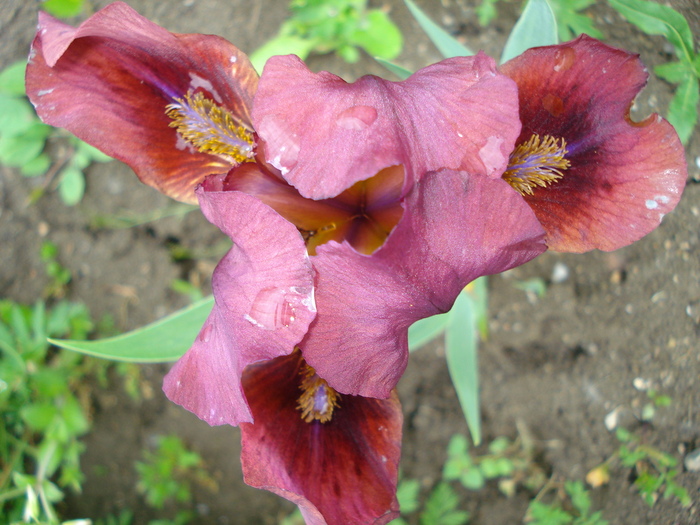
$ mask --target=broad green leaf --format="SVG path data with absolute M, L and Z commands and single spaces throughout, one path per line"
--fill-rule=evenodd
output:
M 380 57 L 374 57 L 377 62 L 395 75 L 402 80 L 406 79 L 413 74 L 412 72 L 400 66 L 390 62 Z
M 521 54 L 528 49 L 534 47 L 553 45 L 558 43 L 557 26 L 553 11 L 546 0 L 528 0 L 521 15 L 510 34 L 505 45 L 501 59 L 501 64 Z
M 698 119 L 699 82 L 697 77 L 693 75 L 687 75 L 679 85 L 670 104 L 667 117 L 669 121 L 675 128 L 683 144 L 687 144 L 692 134 Z
M 58 189 L 61 199 L 66 205 L 71 206 L 78 204 L 81 200 L 84 194 L 85 188 L 85 177 L 82 171 L 72 167 L 68 167 L 61 171 L 60 180 Z
M 408 333 L 409 351 L 412 352 L 429 342 L 443 333 L 449 322 L 451 313 L 440 314 L 419 320 L 409 327 Z
M 25 72 L 27 65 L 26 60 L 22 60 L 12 64 L 0 72 L 0 93 L 17 97 L 25 95 Z
M 471 282 L 464 291 L 469 294 L 473 301 L 475 316 L 478 330 L 482 340 L 487 340 L 489 335 L 488 316 L 488 276 L 483 276 Z
M 478 445 L 481 441 L 481 426 L 479 399 L 478 364 L 477 353 L 477 338 L 478 328 L 473 299 L 466 293 L 462 292 L 458 297 L 450 313 L 450 321 L 445 333 L 446 358 L 449 372 L 468 425 L 474 444 Z
M 91 341 L 84 341 L 49 339 L 50 343 L 59 347 L 80 352 L 85 354 L 117 361 L 122 361 L 146 363 L 171 362 L 176 360 L 188 350 L 203 325 L 213 306 L 214 301 L 211 296 L 151 324 L 128 333 L 106 339 Z
M 474 54 L 472 51 L 458 41 L 437 24 L 430 19 L 423 11 L 418 8 L 412 0 L 403 0 L 418 23 L 443 56 L 447 58 L 458 56 L 470 56 Z
M 367 14 L 365 22 L 352 34 L 351 41 L 356 44 L 365 49 L 370 55 L 383 57 L 390 60 L 398 56 L 401 51 L 403 44 L 403 37 L 398 27 L 394 24 L 386 13 L 380 10 L 369 10 Z
M 278 36 L 264 44 L 250 55 L 250 59 L 257 72 L 262 73 L 265 64 L 270 57 L 278 55 L 283 55 L 294 54 L 298 56 L 303 60 L 307 58 L 309 54 L 315 45 L 316 41 L 296 36 L 291 35 L 287 36 Z
M 647 34 L 656 35 L 663 35 L 675 47 L 680 59 L 690 64 L 695 58 L 693 36 L 687 21 L 683 16 L 672 8 L 660 3 L 643 0 L 609 0 L 610 5 L 626 18 L 630 22 L 638 27 Z

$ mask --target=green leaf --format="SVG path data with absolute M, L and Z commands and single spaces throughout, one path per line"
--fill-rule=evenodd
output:
M 43 175 L 47 172 L 51 165 L 51 160 L 49 156 L 43 153 L 24 164 L 21 168 L 22 175 L 29 177 L 34 177 Z
M 435 488 L 429 496 L 425 504 L 424 510 L 421 514 L 420 519 L 420 525 L 463 525 L 469 520 L 469 514 L 463 511 L 459 511 L 455 510 L 459 503 L 459 498 L 451 487 L 446 482 L 441 482 Z
M 588 516 L 591 506 L 590 496 L 586 490 L 584 484 L 580 481 L 565 481 L 565 491 L 569 494 L 572 503 L 582 516 Z
M 21 167 L 33 160 L 40 154 L 44 148 L 46 137 L 51 128 L 37 121 L 20 134 L 10 136 L 4 135 L 0 135 L 0 162 L 12 167 Z
M 476 491 L 480 490 L 484 487 L 485 483 L 485 479 L 482 471 L 477 468 L 472 468 L 462 473 L 459 479 L 461 484 L 467 489 Z
M 467 455 L 469 446 L 466 437 L 460 434 L 455 434 L 451 438 L 447 448 L 447 452 L 448 456 L 453 456 L 457 457 Z
M 128 333 L 114 337 L 95 341 L 84 341 L 49 339 L 49 342 L 59 347 L 80 352 L 85 354 L 112 360 L 144 363 L 171 362 L 176 360 L 188 350 L 210 312 L 214 302 L 211 296 L 151 324 Z
M 450 313 L 450 321 L 447 327 L 445 338 L 446 356 L 449 372 L 468 425 L 473 442 L 477 445 L 481 442 L 481 423 L 479 401 L 479 392 L 477 350 L 477 324 L 473 300 L 467 293 L 461 292 L 458 297 Z
M 558 34 L 560 41 L 568 41 L 579 35 L 584 33 L 595 38 L 602 39 L 603 35 L 595 26 L 591 18 L 578 12 L 595 4 L 596 0 L 548 0 L 556 19 L 557 23 Z
M 697 122 L 698 116 L 698 110 L 699 92 L 700 88 L 698 78 L 694 76 L 687 75 L 679 85 L 673 98 L 670 103 L 667 117 L 669 121 L 675 128 L 683 144 L 687 144 L 692 134 Z
M 376 61 L 398 77 L 399 79 L 404 80 L 408 78 L 412 73 L 411 71 L 393 63 L 386 60 L 380 57 L 374 57 Z
M 654 73 L 659 77 L 671 83 L 678 84 L 689 74 L 693 74 L 692 68 L 686 63 L 678 61 L 678 62 L 665 63 L 654 67 Z
M 546 0 L 528 0 L 520 17 L 510 34 L 505 45 L 501 59 L 501 64 L 521 54 L 526 50 L 533 47 L 553 45 L 558 43 L 557 26 L 553 11 Z
M 280 55 L 294 54 L 298 56 L 303 60 L 307 58 L 309 54 L 316 44 L 314 40 L 291 35 L 285 36 L 278 36 L 268 41 L 250 55 L 250 59 L 257 72 L 262 73 L 265 64 L 270 57 Z
M 488 302 L 488 276 L 482 276 L 473 281 L 469 284 L 465 290 L 473 300 L 473 305 L 478 329 L 482 340 L 487 340 L 489 335 Z
M 409 327 L 408 333 L 409 351 L 412 352 L 416 350 L 440 335 L 444 332 L 449 322 L 450 316 L 449 312 L 444 314 L 440 314 L 419 320 Z
M 22 408 L 21 413 L 22 418 L 29 427 L 34 431 L 41 432 L 47 429 L 52 422 L 54 418 L 58 413 L 57 409 L 50 401 L 44 401 L 32 404 L 31 404 Z
M 6 94 L 0 93 L 0 136 L 14 136 L 25 132 L 38 121 L 37 117 L 29 102 L 23 98 L 19 98 Z
M 365 49 L 370 55 L 377 56 L 390 60 L 398 56 L 401 51 L 403 44 L 403 37 L 398 27 L 394 24 L 386 13 L 380 10 L 375 9 L 367 12 L 366 18 L 360 26 L 351 36 L 350 41 Z
M 562 525 L 570 523 L 573 521 L 573 517 L 561 508 L 548 505 L 534 499 L 529 505 L 527 513 L 528 518 L 527 523 L 530 525 Z
M 659 3 L 642 0 L 610 0 L 609 4 L 629 21 L 646 33 L 652 35 L 663 35 L 674 46 L 679 57 L 683 61 L 691 65 L 694 58 L 694 47 L 693 36 L 687 21 L 683 16 L 672 8 Z
M 47 0 L 42 4 L 42 9 L 59 18 L 67 18 L 79 15 L 83 9 L 84 0 Z
M 17 97 L 24 96 L 25 94 L 25 72 L 27 65 L 26 60 L 21 60 L 10 65 L 0 72 L 0 93 Z
M 546 283 L 543 279 L 538 277 L 528 279 L 521 281 L 517 281 L 514 285 L 517 289 L 522 290 L 529 294 L 533 294 L 537 297 L 541 298 L 545 296 L 547 289 Z
M 474 54 L 472 51 L 458 41 L 437 24 L 430 19 L 423 11 L 418 8 L 412 0 L 403 0 L 418 23 L 443 56 L 447 58 L 458 56 L 470 56 Z
M 397 490 L 397 497 L 400 509 L 402 514 L 408 514 L 416 511 L 419 507 L 418 497 L 420 489 L 420 482 L 417 480 L 402 480 L 399 484 Z
M 499 436 L 490 443 L 488 447 L 489 451 L 493 454 L 501 454 L 505 452 L 511 445 L 510 441 L 507 437 L 503 436 Z
M 84 194 L 85 188 L 85 176 L 81 171 L 72 167 L 69 167 L 62 170 L 60 176 L 60 180 L 58 188 L 59 194 L 62 200 L 66 205 L 71 206 L 78 204 L 81 200 Z
M 497 10 L 495 5 L 498 0 L 482 0 L 480 5 L 476 9 L 477 14 L 479 22 L 482 27 L 488 26 L 492 20 L 496 18 L 497 14 Z
M 90 424 L 87 419 L 80 404 L 75 397 L 71 396 L 66 399 L 66 400 L 64 405 L 61 410 L 62 419 L 66 426 L 68 433 L 72 436 L 78 436 L 87 432 L 90 428 Z

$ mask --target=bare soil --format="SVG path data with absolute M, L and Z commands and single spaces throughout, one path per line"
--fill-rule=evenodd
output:
M 677 211 L 667 216 L 659 229 L 635 245 L 615 252 L 568 255 L 549 253 L 516 270 L 490 279 L 490 339 L 481 345 L 480 366 L 485 442 L 503 434 L 514 439 L 524 428 L 536 442 L 538 464 L 556 479 L 579 479 L 614 452 L 619 443 L 604 424 L 604 417 L 617 408 L 623 425 L 639 434 L 647 443 L 681 459 L 700 445 L 700 241 L 698 235 L 700 196 L 700 135 L 696 133 L 688 145 L 689 183 Z M 87 195 L 77 207 L 65 207 L 54 192 L 28 206 L 30 191 L 44 181 L 24 178 L 14 170 L 0 167 L 0 294 L 29 304 L 39 298 L 46 283 L 38 248 L 46 238 L 60 245 L 60 262 L 74 274 L 69 297 L 86 302 L 95 318 L 112 313 L 120 330 L 133 329 L 186 305 L 187 299 L 169 290 L 173 278 L 187 279 L 208 288 L 208 277 L 226 245 L 221 234 L 195 211 L 180 218 L 166 218 L 123 230 L 96 226 L 98 217 L 145 215 L 169 208 L 171 201 L 141 184 L 126 166 L 114 162 L 89 168 Z M 64 510 L 66 517 L 99 518 L 126 508 L 134 510 L 137 525 L 157 517 L 136 492 L 134 462 L 159 434 L 176 433 L 203 456 L 220 489 L 216 493 L 199 487 L 196 494 L 197 523 L 244 524 L 274 524 L 293 507 L 276 496 L 244 486 L 240 473 L 238 428 L 212 428 L 165 399 L 159 388 L 166 365 L 143 367 L 141 402 L 129 399 L 116 381 L 113 390 L 94 392 L 94 429 L 87 437 L 83 465 L 87 478 L 82 495 L 71 495 Z M 453 434 L 467 431 L 444 361 L 443 345 L 439 341 L 415 352 L 399 388 L 405 415 L 402 475 L 419 479 L 426 490 L 440 480 L 446 445 Z M 284 0 L 127 0 L 139 12 L 172 31 L 221 34 L 245 51 L 252 51 L 273 35 L 287 14 Z M 593 490 L 594 505 L 613 524 L 689 525 L 700 522 L 700 473 L 683 470 L 676 480 L 690 492 L 694 505 L 684 509 L 674 500 L 659 500 L 651 509 L 634 491 L 629 469 L 616 468 L 607 486 Z M 518 11 L 513 2 L 499 2 L 501 17 L 485 30 L 476 21 L 474 0 L 425 0 L 416 2 L 471 47 L 498 56 Z M 37 2 L 2 0 L 0 7 L 0 68 L 26 56 L 36 23 Z M 508 500 L 492 485 L 478 492 L 461 491 L 462 506 L 473 514 L 470 523 L 480 525 L 521 523 L 532 494 L 522 488 Z M 649 68 L 672 58 L 663 38 L 645 36 L 603 5 L 592 12 L 608 43 L 639 53 Z M 372 1 L 387 8 L 406 36 L 405 49 L 398 62 L 413 70 L 440 58 L 400 0 Z M 634 108 L 639 119 L 654 111 L 665 113 L 672 93 L 671 86 L 653 77 Z M 365 73 L 388 74 L 368 57 L 351 66 L 333 57 L 318 57 L 309 62 L 314 70 L 327 69 L 351 80 Z M 633 383 L 650 385 L 672 398 L 671 407 L 660 409 L 651 423 L 640 424 L 638 417 L 647 398 Z M 686 15 L 696 35 L 700 35 L 700 6 L 697 0 L 669 2 Z M 545 297 L 533 299 L 513 284 L 536 276 L 549 283 Z M 570 273 L 562 282 L 552 280 L 554 266 L 564 264 Z M 191 254 L 182 261 L 173 257 L 173 245 Z M 95 11 L 108 2 L 92 1 Z

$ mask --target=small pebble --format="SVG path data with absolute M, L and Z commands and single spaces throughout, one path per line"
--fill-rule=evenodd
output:
M 651 302 L 655 304 L 666 301 L 666 300 L 668 296 L 666 292 L 664 291 L 661 291 L 654 293 L 651 298 Z
M 551 278 L 552 283 L 559 284 L 565 282 L 569 277 L 570 271 L 567 265 L 560 261 L 555 263 L 553 267 Z
M 700 323 L 700 301 L 693 301 L 687 305 L 685 311 L 688 316 L 696 323 Z
M 695 472 L 700 471 L 700 448 L 694 450 L 687 455 L 684 460 L 684 465 L 687 470 Z
M 646 391 L 652 388 L 652 381 L 648 379 L 645 379 L 641 377 L 638 377 L 633 380 L 633 386 L 639 391 Z
M 619 417 L 622 409 L 622 407 L 618 407 L 606 415 L 604 419 L 604 424 L 608 431 L 612 431 L 617 428 L 619 421 Z

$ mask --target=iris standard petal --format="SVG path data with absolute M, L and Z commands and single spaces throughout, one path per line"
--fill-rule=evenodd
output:
M 168 105 L 184 99 L 188 93 L 200 92 L 224 109 L 243 126 L 251 127 L 249 112 L 258 77 L 246 56 L 229 42 L 217 36 L 171 33 L 142 17 L 126 4 L 115 2 L 96 13 L 77 28 L 69 26 L 44 13 L 39 13 L 39 29 L 33 43 L 26 75 L 27 92 L 40 117 L 49 124 L 67 129 L 83 140 L 131 166 L 142 181 L 179 200 L 196 203 L 194 188 L 206 175 L 228 172 L 232 164 L 221 157 L 198 151 L 170 125 L 173 121 L 166 113 Z
M 501 272 L 530 260 L 545 250 L 544 233 L 533 213 L 521 197 L 502 180 L 443 170 L 427 174 L 406 198 L 403 217 L 383 246 L 370 256 L 359 254 L 346 243 L 331 242 L 319 247 L 312 261 L 317 274 L 316 295 L 318 314 L 300 347 L 307 362 L 340 393 L 383 398 L 389 395 L 404 371 L 408 357 L 407 330 L 414 321 L 449 310 L 463 287 L 477 277 Z
M 608 251 L 627 245 L 642 237 L 658 226 L 663 216 L 674 208 L 679 201 L 687 176 L 687 171 L 683 147 L 673 127 L 656 113 L 639 123 L 630 119 L 630 108 L 634 98 L 645 85 L 648 75 L 638 56 L 608 46 L 585 35 L 569 43 L 532 49 L 504 64 L 499 70 L 515 80 L 518 86 L 523 127 L 518 144 L 523 144 L 535 135 L 565 141 L 565 157 L 570 166 L 561 172 L 562 177 L 549 185 L 532 187 L 532 194 L 524 194 L 546 231 L 548 246 L 556 251 L 583 252 L 596 248 Z
M 255 98 L 253 118 L 256 131 L 265 144 L 267 158 L 303 196 L 315 199 L 334 197 L 357 182 L 369 178 L 388 166 L 403 165 L 408 174 L 406 188 L 427 171 L 444 168 L 463 169 L 471 173 L 499 177 L 507 164 L 507 158 L 520 131 L 517 113 L 517 95 L 513 82 L 497 73 L 492 59 L 481 53 L 475 56 L 448 59 L 422 69 L 403 82 L 392 82 L 373 76 L 365 76 L 351 84 L 328 72 L 313 73 L 294 55 L 272 57 L 265 66 Z
M 292 355 L 249 367 L 244 371 L 243 384 L 256 423 L 241 425 L 242 441 L 241 459 L 245 482 L 254 487 L 269 490 L 297 504 L 309 525 L 330 525 L 385 524 L 397 517 L 399 510 L 396 493 L 401 444 L 402 422 L 401 406 L 394 391 L 386 401 L 352 396 L 342 396 L 331 420 L 324 423 L 318 421 L 304 422 L 297 407 L 303 362 L 297 351 Z
M 189 410 L 212 425 L 228 424 L 233 425 L 252 420 L 240 380 L 244 368 L 252 363 L 290 354 L 303 337 L 316 312 L 311 264 L 301 236 L 295 228 L 270 208 L 255 198 L 239 192 L 205 191 L 207 183 L 196 191 L 205 217 L 233 239 L 234 245 L 216 268 L 212 282 L 215 305 L 192 347 L 174 366 L 165 378 L 164 391 L 171 400 Z

